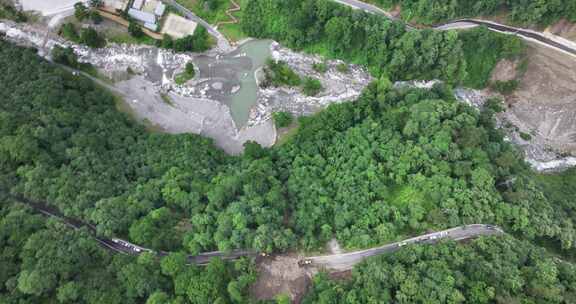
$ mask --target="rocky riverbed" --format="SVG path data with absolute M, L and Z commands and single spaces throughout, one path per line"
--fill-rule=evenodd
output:
M 213 138 L 216 144 L 231 154 L 241 153 L 244 141 L 253 140 L 264 146 L 272 146 L 276 139 L 276 132 L 270 116 L 275 111 L 289 111 L 297 116 L 312 114 L 332 103 L 354 100 L 371 80 L 369 74 L 359 66 L 348 65 L 348 72 L 336 72 L 336 66 L 343 63 L 339 61 L 326 61 L 319 57 L 297 53 L 272 42 L 265 44 L 270 49 L 265 52 L 252 52 L 242 46 L 232 52 L 224 54 L 213 51 L 201 54 L 186 53 L 180 54 L 151 46 L 110 44 L 104 48 L 93 49 L 66 41 L 47 28 L 31 25 L 0 21 L 0 29 L 10 41 L 38 49 L 38 54 L 49 59 L 52 48 L 56 45 L 73 48 L 80 62 L 92 64 L 99 73 L 110 80 L 116 91 L 120 91 L 125 102 L 138 120 L 145 120 L 160 130 L 172 133 L 191 132 Z M 263 64 L 268 54 L 275 59 L 286 61 L 300 76 L 312 76 L 321 80 L 324 90 L 317 97 L 308 97 L 296 90 L 285 88 L 261 89 L 256 84 L 255 73 Z M 197 70 L 196 77 L 185 84 L 176 84 L 174 77 L 183 71 L 185 64 L 190 61 L 194 62 Z M 329 71 L 321 74 L 314 71 L 312 64 L 326 62 Z
M 337 66 L 344 63 L 336 60 L 325 60 L 321 57 L 294 52 L 274 42 L 268 43 L 256 42 L 270 49 L 265 52 L 251 52 L 249 48 L 240 47 L 231 53 L 224 54 L 214 51 L 201 54 L 179 54 L 149 46 L 119 45 L 113 44 L 101 49 L 92 49 L 68 42 L 46 29 L 9 22 L 0 22 L 0 30 L 11 40 L 17 43 L 37 48 L 39 55 L 49 58 L 50 50 L 56 45 L 73 47 L 81 62 L 91 63 L 101 74 L 112 80 L 114 88 L 121 92 L 125 101 L 137 119 L 146 120 L 158 129 L 171 133 L 196 133 L 212 138 L 216 144 L 229 153 L 236 154 L 242 152 L 244 141 L 253 140 L 264 146 L 272 146 L 276 139 L 276 131 L 271 120 L 272 113 L 276 111 L 287 111 L 299 116 L 312 114 L 324 108 L 329 104 L 354 100 L 372 79 L 365 69 L 354 65 L 347 65 L 348 72 L 339 72 Z M 576 157 L 572 154 L 574 145 L 574 117 L 573 105 L 570 101 L 575 93 L 564 77 L 562 82 L 547 80 L 554 71 L 542 70 L 542 58 L 551 59 L 537 53 L 520 89 L 508 98 L 508 110 L 497 115 L 498 125 L 507 131 L 507 139 L 520 147 L 525 153 L 527 161 L 538 171 L 559 170 L 576 165 Z M 263 89 L 256 85 L 256 75 L 267 57 L 284 61 L 301 76 L 310 76 L 320 80 L 324 88 L 318 96 L 310 97 L 304 95 L 296 88 L 271 88 Z M 454 91 L 457 98 L 479 108 L 492 93 L 486 90 L 480 91 L 459 88 Z M 197 76 L 183 85 L 176 84 L 175 77 L 190 60 L 197 66 Z M 552 101 L 541 102 L 545 97 L 532 89 L 531 82 L 547 85 L 540 90 L 557 90 L 561 95 L 548 94 Z M 395 87 L 408 86 L 431 88 L 437 81 L 426 82 L 396 82 Z M 321 74 L 313 69 L 314 63 L 325 63 L 327 71 Z M 246 113 L 246 117 L 237 118 L 239 108 Z M 567 68 L 565 75 L 576 78 L 572 70 Z M 546 60 L 564 68 L 567 63 Z M 254 100 L 239 104 L 246 98 Z
M 300 75 L 312 77 L 320 80 L 323 90 L 316 96 L 306 96 L 298 88 L 270 88 L 260 89 L 257 106 L 252 109 L 248 125 L 255 125 L 270 119 L 271 113 L 279 111 L 286 111 L 298 116 L 313 114 L 333 103 L 352 101 L 359 97 L 363 90 L 373 79 L 365 69 L 357 65 L 347 65 L 347 71 L 343 72 L 338 71 L 337 67 L 345 63 L 339 60 L 326 60 L 319 56 L 297 53 L 274 42 L 270 46 L 272 59 L 286 62 L 290 68 Z M 325 64 L 327 68 L 326 72 L 316 72 L 312 65 L 321 63 Z
M 576 166 L 576 158 L 569 153 L 560 151 L 550 144 L 550 139 L 542 134 L 534 131 L 530 133 L 524 133 L 526 123 L 518 118 L 513 110 L 507 109 L 506 111 L 496 114 L 496 119 L 497 127 L 503 129 L 506 134 L 505 140 L 511 142 L 517 146 L 524 152 L 526 160 L 535 170 L 543 172 L 564 170 L 565 169 Z M 483 106 L 486 100 L 491 97 L 496 97 L 492 93 L 486 90 L 476 90 L 460 88 L 455 90 L 455 94 L 457 99 L 479 109 Z

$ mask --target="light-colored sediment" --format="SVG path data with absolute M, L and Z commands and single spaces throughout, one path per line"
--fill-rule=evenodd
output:
M 527 159 L 536 169 L 542 170 L 561 169 L 576 164 L 576 146 L 576 60 L 572 57 L 529 42 L 528 52 L 529 60 L 527 69 L 521 80 L 519 88 L 511 95 L 506 97 L 507 109 L 502 118 L 516 127 L 521 132 L 531 135 L 531 139 L 527 141 L 522 139 L 517 132 L 511 135 L 513 141 L 522 147 L 526 153 Z
M 274 60 L 283 61 L 299 75 L 319 79 L 324 89 L 316 96 L 306 96 L 297 88 L 287 88 L 283 87 L 259 89 L 258 102 L 251 112 L 248 125 L 256 125 L 264 121 L 270 120 L 272 112 L 283 111 L 289 112 L 297 116 L 308 115 L 315 113 L 333 103 L 352 101 L 359 97 L 364 89 L 373 79 L 364 67 L 356 65 L 348 65 L 348 71 L 343 73 L 337 71 L 337 66 L 345 63 L 339 60 L 327 60 L 319 56 L 295 52 L 275 42 L 271 44 L 271 55 Z M 316 72 L 313 68 L 314 63 L 325 63 L 328 69 L 325 73 Z
M 111 45 L 105 48 L 95 50 L 72 44 L 46 30 L 30 25 L 21 25 L 9 22 L 0 22 L 0 29 L 12 41 L 37 48 L 41 56 L 49 57 L 50 51 L 55 45 L 71 46 L 79 56 L 80 61 L 91 63 L 107 76 L 117 80 L 115 87 L 122 91 L 127 103 L 140 120 L 145 119 L 168 133 L 195 133 L 212 138 L 216 144 L 227 152 L 233 154 L 241 153 L 243 142 L 253 140 L 268 148 L 275 143 L 276 131 L 270 118 L 274 111 L 289 111 L 297 116 L 312 114 L 332 103 L 354 100 L 372 79 L 365 69 L 350 64 L 348 73 L 339 73 L 335 67 L 343 62 L 294 52 L 275 43 L 270 44 L 273 59 L 284 61 L 301 76 L 310 76 L 320 79 L 325 91 L 314 97 L 305 96 L 296 88 L 278 88 L 258 89 L 256 106 L 252 107 L 247 125 L 238 129 L 232 118 L 229 106 L 218 99 L 237 93 L 241 83 L 235 77 L 227 78 L 231 71 L 245 75 L 243 71 L 251 69 L 251 59 L 238 50 L 228 54 L 213 52 L 202 54 L 179 54 L 149 46 Z M 518 90 L 506 98 L 507 110 L 498 115 L 499 126 L 507 130 L 509 140 L 520 146 L 525 153 L 528 162 L 537 170 L 554 170 L 576 165 L 576 60 L 561 53 L 529 43 L 529 63 Z M 201 63 L 197 78 L 181 86 L 174 83 L 174 77 L 189 60 Z M 492 92 L 460 89 L 455 92 L 459 99 L 479 107 Z M 407 85 L 430 89 L 437 81 L 426 82 L 398 82 L 396 88 Z M 312 64 L 325 62 L 329 68 L 325 74 L 313 71 Z M 502 62 L 496 72 L 510 70 L 513 65 Z M 166 103 L 161 97 L 161 93 L 170 97 L 171 103 Z M 228 62 L 222 65 L 223 58 L 227 58 Z M 216 64 L 222 64 L 216 69 L 212 67 Z M 530 139 L 526 141 L 526 134 L 530 134 Z M 493 79 L 501 79 L 496 74 Z M 138 75 L 133 77 L 129 71 Z
M 325 89 L 318 97 L 305 97 L 297 90 L 281 88 L 263 90 L 256 87 L 256 105 L 251 109 L 248 124 L 238 127 L 232 118 L 229 102 L 232 95 L 238 93 L 241 85 L 240 77 L 254 77 L 245 72 L 251 70 L 253 61 L 240 49 L 224 54 L 213 51 L 201 54 L 178 54 L 150 46 L 109 44 L 106 48 L 92 49 L 66 41 L 49 30 L 33 25 L 25 25 L 8 22 L 0 22 L 0 31 L 5 32 L 10 40 L 19 44 L 36 47 L 40 56 L 50 58 L 51 49 L 57 45 L 73 48 L 80 61 L 92 64 L 102 74 L 114 81 L 113 86 L 120 92 L 136 119 L 145 121 L 168 133 L 196 133 L 213 139 L 215 144 L 231 154 L 237 154 L 243 152 L 243 142 L 254 141 L 265 147 L 273 145 L 276 139 L 276 131 L 271 119 L 271 113 L 281 110 L 289 111 L 297 116 L 312 114 L 331 103 L 355 99 L 371 80 L 366 71 L 357 66 L 349 65 L 350 73 L 337 73 L 334 68 L 340 61 L 327 61 L 330 68 L 326 74 L 318 74 L 312 70 L 312 63 L 324 61 L 319 57 L 299 54 L 273 43 L 271 49 L 274 58 L 285 61 L 302 76 L 311 75 L 320 79 Z M 197 77 L 183 85 L 176 85 L 174 78 L 190 60 L 197 64 Z
M 258 263 L 258 271 L 259 275 L 257 280 L 251 287 L 250 292 L 252 297 L 258 300 L 272 300 L 279 295 L 286 295 L 291 299 L 292 303 L 300 303 L 305 294 L 312 279 L 317 271 L 303 267 L 299 267 L 298 263 L 303 257 L 291 254 L 287 254 L 270 257 Z

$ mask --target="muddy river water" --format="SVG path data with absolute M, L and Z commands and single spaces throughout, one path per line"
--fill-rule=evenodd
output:
M 159 130 L 170 133 L 193 133 L 212 138 L 215 144 L 230 154 L 242 153 L 244 141 L 255 141 L 266 147 L 273 145 L 276 139 L 276 131 L 270 117 L 274 111 L 288 111 L 298 116 L 311 114 L 333 103 L 355 100 L 372 78 L 361 66 L 348 65 L 348 72 L 340 72 L 337 67 L 344 63 L 308 54 L 294 52 L 268 40 L 250 40 L 231 52 L 224 54 L 214 51 L 203 54 L 177 53 L 149 46 L 111 44 L 103 49 L 92 49 L 69 42 L 40 26 L 0 21 L 0 32 L 4 33 L 7 39 L 18 44 L 36 48 L 39 55 L 48 58 L 52 48 L 56 45 L 72 47 L 81 61 L 90 63 L 106 76 L 112 79 L 114 83 L 104 85 L 119 93 L 135 118 L 150 123 Z M 537 104 L 515 114 L 522 114 L 535 112 L 543 113 L 543 107 L 550 107 L 550 94 L 546 89 L 558 83 L 554 79 L 573 79 L 573 67 L 565 67 L 567 59 L 532 55 L 531 67 L 537 66 L 540 59 L 542 68 L 532 71 L 530 65 L 524 78 L 533 77 L 533 83 L 540 83 L 517 99 Z M 258 88 L 255 72 L 261 68 L 269 57 L 284 61 L 299 75 L 311 76 L 320 80 L 324 89 L 318 96 L 305 96 L 296 88 Z M 561 109 L 568 118 L 566 128 L 557 128 L 561 117 L 553 121 L 534 119 L 535 123 L 524 127 L 525 132 L 538 129 L 544 139 L 558 136 L 549 132 L 564 130 L 573 144 L 572 105 L 572 82 L 566 81 L 557 89 L 561 94 L 555 105 Z M 560 157 L 553 151 L 544 155 L 540 150 L 547 152 L 549 141 L 538 141 L 536 136 L 529 144 L 522 141 L 517 142 L 526 152 L 534 154 L 536 158 L 527 160 L 538 170 L 548 170 L 568 167 L 576 164 L 576 157 Z M 194 62 L 197 69 L 197 76 L 182 86 L 175 83 L 174 76 L 183 71 L 185 64 L 190 61 Z M 551 64 L 561 65 L 562 77 L 545 76 Z M 319 73 L 313 69 L 314 63 L 324 62 L 328 68 L 327 72 Z M 514 125 L 519 126 L 526 119 L 517 119 Z M 551 115 L 560 112 L 551 107 Z M 521 109 L 519 102 L 515 109 Z M 540 92 L 541 96 L 532 100 Z
M 120 95 L 123 109 L 136 119 L 158 131 L 176 134 L 183 133 L 194 133 L 213 139 L 215 144 L 230 154 L 237 154 L 243 152 L 243 144 L 247 141 L 255 141 L 266 147 L 273 145 L 276 139 L 276 131 L 270 115 L 276 111 L 289 111 L 298 116 L 311 114 L 333 103 L 354 100 L 371 80 L 370 75 L 360 66 L 348 65 L 346 72 L 338 71 L 337 67 L 344 62 L 324 59 L 318 56 L 294 52 L 270 40 L 252 40 L 245 42 L 229 53 L 224 53 L 214 50 L 204 53 L 175 53 L 150 46 L 110 44 L 102 49 L 92 49 L 69 42 L 39 26 L 0 22 L 0 32 L 5 33 L 8 39 L 18 44 L 35 47 L 40 55 L 49 59 L 52 48 L 56 45 L 73 48 L 80 62 L 90 63 L 102 76 L 112 80 L 101 84 Z M 321 81 L 324 90 L 316 96 L 305 96 L 296 88 L 258 88 L 256 73 L 265 63 L 268 58 L 285 61 L 298 75 L 313 76 Z M 176 84 L 175 77 L 182 73 L 187 62 L 194 62 L 197 75 L 185 84 Z M 328 68 L 324 74 L 314 71 L 313 64 L 324 61 Z
M 194 58 L 194 62 L 198 67 L 200 71 L 200 79 L 208 79 L 210 86 L 207 95 L 212 99 L 218 100 L 230 107 L 231 115 L 236 125 L 239 129 L 246 125 L 249 119 L 250 111 L 257 103 L 257 96 L 258 92 L 257 83 L 255 77 L 255 72 L 264 65 L 267 59 L 271 56 L 270 48 L 271 40 L 252 40 L 243 44 L 231 53 L 225 55 L 213 57 L 205 56 L 199 56 Z
M 264 65 L 266 60 L 270 57 L 270 47 L 271 41 L 267 40 L 255 40 L 242 45 L 238 51 L 246 55 L 252 62 L 250 70 L 240 76 L 240 80 L 241 86 L 239 91 L 230 96 L 230 104 L 232 116 L 238 126 L 243 126 L 248 121 L 250 110 L 257 102 L 257 92 L 256 71 Z

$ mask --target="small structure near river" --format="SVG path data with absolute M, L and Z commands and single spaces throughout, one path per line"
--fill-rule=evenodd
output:
M 160 1 L 154 0 L 134 0 L 132 7 L 128 9 L 128 15 L 135 20 L 143 23 L 144 27 L 156 32 L 158 31 L 159 27 L 158 23 L 160 18 L 164 15 L 166 9 L 166 5 Z
M 112 79 L 115 91 L 120 92 L 130 113 L 137 119 L 145 121 L 155 129 L 170 133 L 195 133 L 212 138 L 217 146 L 232 154 L 243 152 L 244 141 L 255 141 L 266 147 L 273 145 L 276 139 L 276 131 L 270 115 L 275 111 L 289 111 L 298 116 L 314 113 L 331 103 L 354 100 L 372 79 L 362 67 L 350 65 L 346 73 L 337 72 L 334 68 L 340 61 L 325 61 L 329 68 L 325 74 L 313 72 L 312 64 L 325 60 L 319 57 L 296 53 L 268 40 L 254 40 L 244 43 L 235 50 L 224 54 L 215 50 L 200 54 L 175 52 L 150 46 L 109 44 L 106 48 L 92 49 L 66 41 L 57 35 L 48 33 L 34 26 L 0 22 L 0 30 L 5 31 L 9 39 L 17 43 L 37 48 L 42 56 L 49 57 L 51 48 L 57 45 L 73 48 L 80 61 L 92 64 L 102 74 Z M 261 89 L 257 84 L 255 75 L 269 57 L 286 61 L 289 66 L 302 76 L 312 76 L 320 80 L 325 89 L 319 96 L 307 97 L 297 90 L 288 88 L 277 88 Z M 183 71 L 186 63 L 192 61 L 197 69 L 196 77 L 183 85 L 177 85 L 173 78 Z

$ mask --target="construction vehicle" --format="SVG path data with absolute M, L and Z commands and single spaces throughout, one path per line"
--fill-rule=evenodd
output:
M 312 264 L 312 260 L 308 259 L 303 259 L 305 260 L 299 260 L 298 263 L 299 266 L 302 267 L 308 266 Z

